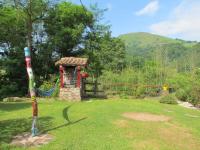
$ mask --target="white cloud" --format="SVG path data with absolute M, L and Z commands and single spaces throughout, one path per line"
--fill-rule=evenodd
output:
M 168 18 L 168 19 L 162 21 L 151 25 L 150 28 L 151 32 L 157 34 L 168 36 L 177 36 L 186 40 L 200 40 L 200 1 L 198 0 L 183 0 L 173 11 Z
M 158 0 L 154 0 L 150 2 L 145 6 L 145 7 L 135 13 L 137 16 L 148 15 L 152 15 L 156 13 L 159 9 L 159 1 Z

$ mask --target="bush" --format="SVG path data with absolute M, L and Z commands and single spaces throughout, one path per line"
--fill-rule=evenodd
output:
M 26 91 L 23 89 L 27 89 L 23 87 L 19 88 L 16 84 L 9 84 L 7 85 L 2 85 L 0 88 L 0 99 L 7 98 L 5 97 L 10 97 L 23 96 L 23 91 Z
M 187 90 L 182 89 L 178 89 L 180 90 L 177 90 L 175 95 L 179 100 L 183 101 L 187 101 L 188 99 L 188 95 L 186 91 Z
M 194 85 L 189 95 L 188 101 L 194 105 L 196 106 L 200 104 L 200 85 Z
M 137 88 L 136 91 L 136 98 L 144 98 L 145 96 L 145 88 L 141 86 Z
M 59 85 L 58 83 L 56 87 L 55 82 L 57 82 L 58 79 L 56 77 L 52 77 L 51 79 L 47 81 L 43 81 L 42 85 L 38 88 L 43 91 L 47 91 L 53 88 L 55 88 L 55 90 L 52 94 L 51 97 L 58 97 L 59 93 Z
M 52 88 L 54 85 L 51 81 L 44 81 L 40 87 L 38 88 L 45 91 L 46 91 Z
M 171 104 L 177 104 L 177 102 L 176 98 L 172 95 L 168 95 L 166 96 L 165 96 L 160 99 L 160 103 Z

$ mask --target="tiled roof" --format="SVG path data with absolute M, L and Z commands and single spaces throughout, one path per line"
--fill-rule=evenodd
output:
M 88 61 L 88 59 L 87 58 L 83 58 L 71 57 L 65 57 L 63 58 L 62 58 L 54 64 L 57 65 L 71 66 L 86 66 Z

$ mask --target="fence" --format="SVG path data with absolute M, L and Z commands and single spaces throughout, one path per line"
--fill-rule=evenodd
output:
M 106 97 L 106 95 L 124 95 L 138 97 L 153 96 L 157 96 L 161 95 L 162 91 L 162 86 L 160 85 L 146 84 L 136 84 L 124 82 L 105 82 L 99 83 L 97 80 L 93 82 L 84 80 L 83 85 L 83 93 L 84 97 Z M 174 88 L 169 88 L 172 89 Z M 170 93 L 170 90 L 169 91 Z
M 107 83 L 103 83 L 103 88 L 106 92 L 106 94 L 111 95 L 124 95 L 137 97 L 152 96 L 158 96 L 160 95 L 162 90 L 162 86 L 158 85 L 144 85 L 140 84 L 126 83 L 122 82 L 112 83 L 105 82 Z
M 97 82 L 99 81 L 95 80 L 94 82 L 90 81 L 83 80 L 82 92 L 83 97 L 105 97 L 104 90 L 99 90 L 99 86 L 102 84 Z

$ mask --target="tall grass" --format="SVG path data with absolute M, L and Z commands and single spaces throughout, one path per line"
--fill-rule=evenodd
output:
M 105 91 L 107 91 L 107 94 L 111 94 L 124 95 L 138 97 L 143 97 L 146 95 L 155 96 L 159 93 L 160 89 L 159 85 L 156 83 L 158 83 L 157 78 L 156 78 L 152 76 L 156 76 L 155 72 L 152 73 L 148 71 L 149 72 L 144 72 L 143 70 L 139 71 L 135 69 L 135 70 L 132 68 L 127 68 L 118 73 L 115 73 L 111 71 L 105 71 L 101 77 L 100 79 L 102 84 Z

